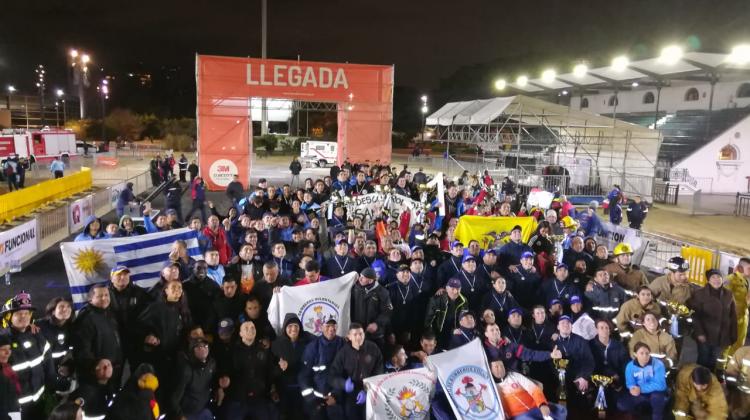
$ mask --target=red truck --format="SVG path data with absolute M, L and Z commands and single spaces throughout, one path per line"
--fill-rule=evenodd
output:
M 28 158 L 32 163 L 37 162 L 48 162 L 52 160 L 56 157 L 71 157 L 78 154 L 75 135 L 72 131 L 56 129 L 50 130 L 45 129 L 37 131 L 13 130 L 3 130 L 0 134 L 0 160 L 3 161 L 9 157 L 15 156 Z

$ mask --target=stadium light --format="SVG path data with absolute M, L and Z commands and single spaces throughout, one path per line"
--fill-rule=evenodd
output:
M 582 78 L 586 75 L 588 70 L 588 66 L 587 65 L 583 63 L 579 63 L 574 67 L 573 72 L 574 76 L 578 78 Z
M 625 56 L 618 56 L 613 59 L 611 65 L 612 69 L 618 72 L 622 72 L 623 71 L 628 67 L 629 63 L 629 59 Z
M 507 84 L 505 79 L 498 79 L 495 83 L 494 85 L 497 90 L 505 90 Z
M 56 90 L 56 94 L 58 97 L 62 97 L 64 95 L 64 91 L 62 89 L 58 89 Z
M 426 103 L 428 99 L 429 98 L 425 95 L 422 95 L 421 98 L 420 98 L 423 103 Z
M 741 44 L 733 47 L 730 54 L 727 58 L 728 62 L 733 64 L 744 65 L 750 63 L 750 44 Z
M 528 81 L 528 77 L 524 75 L 520 76 L 516 79 L 516 84 L 520 87 L 524 87 L 527 85 Z
M 663 48 L 660 55 L 658 61 L 664 64 L 669 65 L 673 65 L 677 63 L 682 59 L 683 53 L 683 49 L 679 46 L 675 45 L 671 45 Z
M 429 108 L 425 105 L 423 107 L 422 105 L 421 111 L 424 115 L 425 114 L 428 112 Z
M 639 85 L 639 83 L 637 82 L 632 82 L 631 86 L 634 87 L 638 87 Z
M 81 60 L 84 65 L 90 62 L 90 56 L 87 54 L 83 54 L 81 58 Z
M 16 89 L 13 85 L 9 85 L 7 88 L 8 92 L 12 94 L 13 93 L 17 90 Z
M 79 54 L 77 50 L 75 49 L 71 49 L 70 54 L 70 55 L 73 59 L 77 58 Z
M 541 77 L 543 82 L 549 84 L 554 82 L 556 77 L 556 74 L 555 70 L 551 69 L 546 69 L 548 70 L 543 71 Z

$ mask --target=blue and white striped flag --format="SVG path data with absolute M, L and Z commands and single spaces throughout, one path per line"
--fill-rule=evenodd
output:
M 148 289 L 159 280 L 162 267 L 167 260 L 173 243 L 178 240 L 186 241 L 189 255 L 195 259 L 202 259 L 197 238 L 198 232 L 185 228 L 131 237 L 61 243 L 61 249 L 75 309 L 79 309 L 85 304 L 88 291 L 93 284 L 109 281 L 110 270 L 118 265 L 126 266 L 131 270 L 130 280 L 140 286 Z

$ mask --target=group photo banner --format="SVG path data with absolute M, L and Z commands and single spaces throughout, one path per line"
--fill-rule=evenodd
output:
M 325 323 L 330 319 L 335 319 L 337 323 L 337 335 L 346 336 L 350 321 L 350 311 L 351 289 L 358 276 L 357 272 L 352 272 L 340 277 L 312 284 L 297 286 L 283 286 L 278 293 L 274 293 L 268 308 L 268 319 L 277 334 L 284 334 L 281 330 L 286 313 L 295 313 L 302 323 L 304 330 L 317 336 L 321 335 Z
M 437 379 L 434 373 L 425 368 L 419 368 L 389 373 L 363 379 L 367 390 L 366 415 L 366 420 L 398 420 L 402 419 L 421 420 L 430 418 L 430 402 L 434 396 Z
M 393 218 L 397 219 L 402 214 L 406 212 L 410 212 L 410 226 L 419 221 L 419 217 L 422 207 L 421 203 L 408 197 L 396 194 L 371 193 L 352 197 L 349 202 L 337 201 L 335 204 L 330 201 L 326 202 L 330 213 L 333 205 L 342 205 L 346 208 L 348 221 L 359 216 L 363 221 L 363 229 L 370 230 L 374 229 L 374 221 L 376 212 L 386 212 Z

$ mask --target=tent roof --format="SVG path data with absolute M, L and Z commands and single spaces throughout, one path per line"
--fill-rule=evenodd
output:
M 558 127 L 563 128 L 570 133 L 580 133 L 589 130 L 589 135 L 598 132 L 604 135 L 613 136 L 624 135 L 629 132 L 634 136 L 649 138 L 658 138 L 658 132 L 642 126 L 583 111 L 572 109 L 567 106 L 547 102 L 543 100 L 522 95 L 471 101 L 448 103 L 427 118 L 427 125 L 436 125 L 445 126 L 486 125 L 502 116 L 526 125 Z

